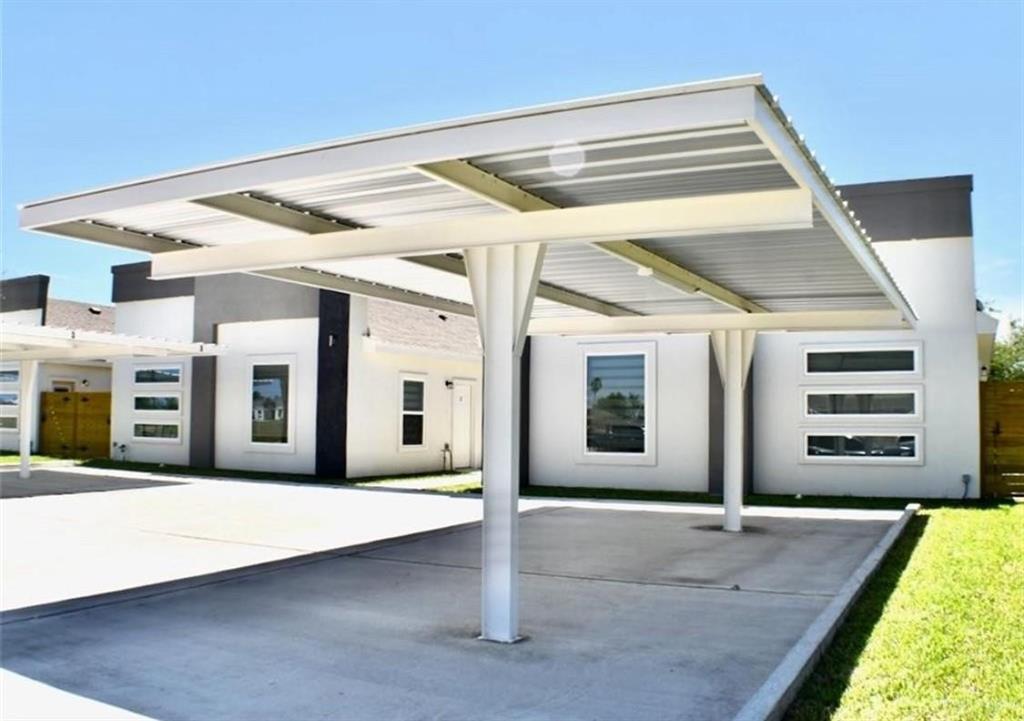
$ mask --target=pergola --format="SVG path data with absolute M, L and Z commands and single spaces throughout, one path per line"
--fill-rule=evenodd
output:
M 31 425 L 38 399 L 34 389 L 40 361 L 60 362 L 105 361 L 117 358 L 182 356 L 214 354 L 218 348 L 213 344 L 194 343 L 130 335 L 47 326 L 33 326 L 5 321 L 0 327 L 0 361 L 19 361 L 19 418 L 18 422 L 20 463 L 19 476 L 24 479 L 30 478 L 31 446 Z
M 517 639 L 519 358 L 528 334 L 601 335 L 656 333 L 709 333 L 724 384 L 724 529 L 741 531 L 744 388 L 758 331 L 907 328 L 916 322 L 913 311 L 873 250 L 870 239 L 759 76 L 743 76 L 492 114 L 333 141 L 151 178 L 23 206 L 23 228 L 153 253 L 152 274 L 156 280 L 237 271 L 476 316 L 484 348 L 484 481 L 482 637 L 507 643 Z

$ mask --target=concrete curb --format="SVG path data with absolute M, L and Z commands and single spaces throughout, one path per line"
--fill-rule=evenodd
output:
M 765 682 L 734 717 L 734 721 L 776 721 L 782 717 L 857 599 L 895 542 L 903 533 L 910 520 L 920 508 L 919 503 L 908 504 L 901 516 L 880 540 L 823 611 L 808 628 L 800 639 L 790 650 Z

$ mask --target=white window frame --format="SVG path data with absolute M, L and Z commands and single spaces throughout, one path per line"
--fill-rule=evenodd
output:
M 924 429 L 919 426 L 911 428 L 893 427 L 822 427 L 801 429 L 800 464 L 844 465 L 919 466 L 924 465 Z M 808 440 L 811 435 L 820 436 L 843 436 L 847 435 L 864 436 L 913 436 L 915 440 L 916 457 L 884 456 L 813 456 L 808 453 Z
M 20 407 L 20 391 L 10 390 L 0 390 L 0 394 L 7 395 L 11 395 L 15 396 L 15 403 L 8 405 L 0 405 L 0 408 L 7 409 L 14 409 Z
M 4 415 L 0 417 L 7 418 L 12 418 L 14 421 L 14 426 L 11 428 L 0 427 L 0 433 L 18 433 L 20 420 L 18 415 Z
M 251 452 L 295 454 L 296 444 L 297 422 L 295 410 L 297 389 L 296 358 L 295 354 L 284 354 L 282 355 L 255 355 L 247 357 L 245 389 L 247 401 L 245 405 L 246 413 L 245 437 L 247 449 Z M 288 367 L 288 393 L 286 413 L 286 443 L 257 442 L 252 440 L 253 405 L 252 400 L 252 388 L 255 366 L 284 365 Z
M 840 423 L 844 424 L 854 421 L 866 421 L 870 422 L 885 421 L 920 423 L 924 419 L 923 396 L 923 385 L 875 385 L 871 386 L 847 385 L 838 386 L 822 385 L 814 386 L 801 386 L 802 414 L 805 422 L 823 423 Z M 809 410 L 809 396 L 834 394 L 851 395 L 882 394 L 908 394 L 914 395 L 914 414 L 869 414 L 857 413 L 811 414 Z
M 184 380 L 184 363 L 145 363 L 143 364 L 135 364 L 132 368 L 132 386 L 145 389 L 151 388 L 158 389 L 181 388 Z M 174 369 L 178 371 L 178 381 L 168 382 L 141 382 L 137 381 L 137 372 L 143 370 L 165 370 L 167 369 Z
M 580 357 L 577 384 L 581 394 L 575 461 L 580 465 L 591 464 L 641 466 L 653 466 L 657 464 L 657 411 L 656 406 L 657 392 L 656 341 L 635 342 L 583 342 L 579 343 Z M 587 372 L 588 358 L 599 356 L 619 356 L 624 355 L 644 355 L 644 412 L 645 422 L 644 453 L 595 452 L 587 450 L 587 419 L 588 403 Z
M 182 396 L 181 392 L 175 391 L 163 391 L 141 392 L 134 392 L 132 398 L 132 413 L 143 418 L 176 418 L 180 416 L 182 411 Z M 136 399 L 141 397 L 172 397 L 178 399 L 178 410 L 173 410 L 140 409 L 135 407 Z
M 74 392 L 78 385 L 76 380 L 69 378 L 52 378 L 50 381 L 50 388 L 51 392 L 60 392 L 55 390 L 54 386 L 59 385 L 65 385 L 70 386 L 71 390 L 67 392 Z
M 175 419 L 170 419 L 166 420 L 154 418 L 132 418 L 132 436 L 133 442 L 142 443 L 181 445 L 182 441 L 182 430 L 180 421 Z M 159 425 L 174 426 L 178 428 L 177 438 L 171 438 L 140 436 L 135 435 L 135 425 Z
M 399 374 L 398 393 L 398 452 L 421 452 L 428 450 L 426 417 L 427 405 L 427 374 L 412 372 L 403 372 Z M 404 415 L 419 415 L 423 418 L 422 429 L 422 443 L 417 445 L 407 445 L 403 443 Z M 404 406 L 404 384 L 408 381 L 421 383 L 423 388 L 423 411 L 405 411 Z
M 801 373 L 804 378 L 818 380 L 826 382 L 831 379 L 843 379 L 854 378 L 878 380 L 888 378 L 921 378 L 923 374 L 923 347 L 921 341 L 902 341 L 898 342 L 874 342 L 831 344 L 810 344 L 801 346 Z M 870 352 L 873 351 L 913 351 L 914 369 L 910 371 L 863 371 L 841 372 L 809 372 L 808 367 L 808 360 L 811 353 L 858 352 Z

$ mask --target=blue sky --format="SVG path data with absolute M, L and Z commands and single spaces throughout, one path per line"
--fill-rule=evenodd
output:
M 971 173 L 975 176 L 974 211 L 979 296 L 1016 315 L 1024 315 L 1022 91 L 1022 2 L 751 3 L 490 3 L 170 2 L 166 3 L 16 2 L 2 1 L 3 277 L 40 273 L 51 274 L 53 296 L 108 303 L 111 264 L 141 259 L 141 255 L 18 231 L 16 204 L 187 166 L 366 131 L 557 100 L 760 71 L 838 183 Z

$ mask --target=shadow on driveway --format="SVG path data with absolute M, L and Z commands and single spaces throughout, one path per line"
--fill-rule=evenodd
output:
M 102 492 L 182 485 L 178 482 L 143 479 L 94 476 L 47 470 L 34 470 L 30 479 L 19 478 L 17 469 L 3 470 L 0 474 L 0 499 L 28 498 L 42 496 Z

